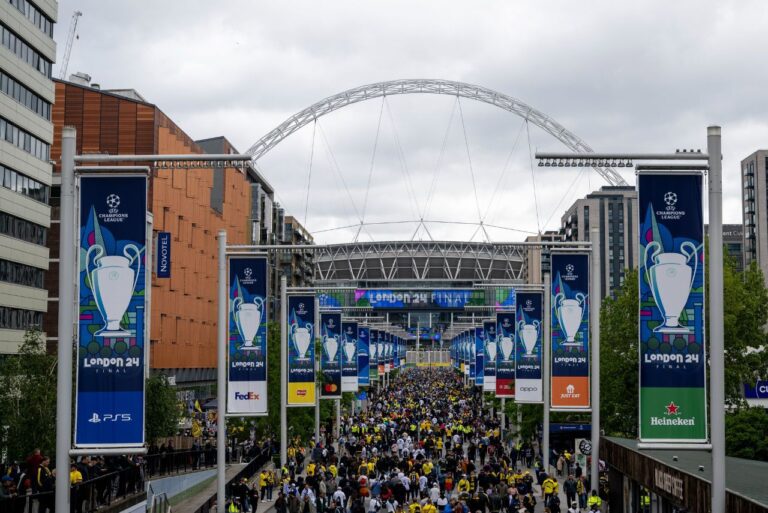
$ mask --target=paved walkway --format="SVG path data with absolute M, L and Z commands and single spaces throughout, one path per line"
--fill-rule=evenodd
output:
M 192 496 L 185 499 L 178 504 L 172 507 L 172 513 L 193 513 L 205 503 L 217 490 L 217 482 L 214 476 L 204 488 L 196 493 Z M 228 466 L 226 470 L 226 480 L 229 481 L 248 464 L 245 463 Z M 265 513 L 274 508 L 274 502 L 261 502 L 260 500 L 256 513 Z M 273 465 L 271 462 L 267 464 L 267 468 L 273 469 Z M 215 506 L 211 511 L 216 511 Z

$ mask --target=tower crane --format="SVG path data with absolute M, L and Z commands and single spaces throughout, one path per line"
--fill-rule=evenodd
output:
M 83 15 L 81 11 L 75 11 L 72 16 L 69 28 L 69 32 L 67 37 L 64 55 L 60 68 L 59 75 L 59 79 L 65 79 L 66 74 L 73 44 L 75 37 L 78 20 L 78 18 Z

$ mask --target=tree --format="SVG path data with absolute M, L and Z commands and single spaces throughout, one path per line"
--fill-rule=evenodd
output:
M 0 454 L 4 453 L 8 460 L 22 460 L 36 448 L 40 448 L 43 454 L 53 455 L 55 448 L 56 384 L 57 358 L 53 355 L 47 354 L 43 334 L 38 330 L 28 330 L 24 336 L 24 340 L 17 354 L 6 356 L 0 363 Z
M 637 403 L 639 374 L 638 361 L 638 272 L 634 270 L 626 270 L 624 284 L 617 292 L 615 298 L 608 297 L 604 299 L 600 313 L 600 351 L 601 427 L 607 435 L 630 437 L 637 437 L 638 409 Z
M 181 412 L 174 389 L 169 383 L 165 375 L 156 375 L 146 380 L 145 426 L 147 443 L 153 444 L 160 438 L 172 436 L 176 434 L 181 416 Z
M 741 408 L 726 415 L 726 451 L 729 456 L 751 459 L 768 461 L 768 411 L 755 406 L 754 408 Z

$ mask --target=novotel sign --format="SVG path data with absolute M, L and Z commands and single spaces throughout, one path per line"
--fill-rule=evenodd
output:
M 157 247 L 157 259 L 156 257 L 157 265 L 156 274 L 158 278 L 170 278 L 171 272 L 171 234 L 168 232 L 158 232 Z

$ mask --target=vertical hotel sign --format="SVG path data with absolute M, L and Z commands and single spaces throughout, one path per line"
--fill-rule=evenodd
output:
M 288 391 L 287 402 L 288 406 L 314 406 L 316 389 L 315 384 L 315 296 L 310 294 L 288 295 L 288 338 L 289 342 L 288 353 Z
M 322 344 L 321 367 L 322 379 L 321 398 L 326 399 L 335 399 L 341 397 L 342 374 L 341 330 L 342 328 L 341 313 L 326 312 L 321 314 L 321 336 Z
M 496 316 L 497 352 L 496 381 L 496 397 L 510 398 L 514 397 L 515 389 L 514 360 L 515 356 L 514 347 L 515 331 L 516 329 L 514 312 L 497 312 Z
M 706 381 L 706 358 L 704 346 L 704 292 L 703 209 L 702 204 L 703 178 L 701 173 L 675 171 L 664 174 L 646 172 L 639 175 L 640 240 L 639 299 L 640 410 L 639 415 L 640 440 L 644 442 L 705 442 L 707 438 Z
M 144 399 L 146 315 L 146 236 L 147 180 L 145 176 L 81 176 L 80 183 L 79 240 L 79 267 L 78 366 L 77 371 L 75 445 L 84 448 L 107 447 L 136 447 L 144 444 Z
M 543 295 L 539 292 L 532 293 L 517 293 L 515 368 L 515 401 L 522 403 L 543 403 L 542 382 L 542 329 Z
M 553 280 L 551 287 L 551 345 L 551 408 L 556 409 L 588 409 L 590 405 L 589 369 L 589 255 L 584 253 L 563 253 L 551 252 L 551 265 Z
M 267 415 L 267 340 L 266 317 L 267 271 L 267 258 L 262 256 L 232 256 L 228 258 L 229 268 L 228 382 L 227 399 L 227 412 L 246 415 Z

